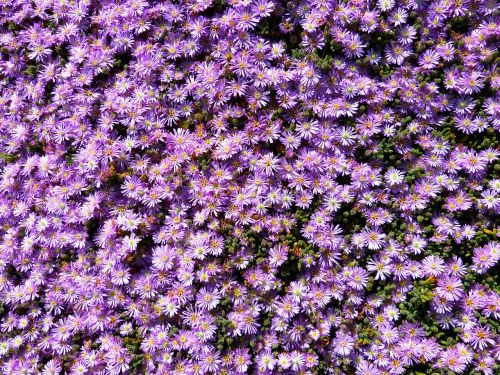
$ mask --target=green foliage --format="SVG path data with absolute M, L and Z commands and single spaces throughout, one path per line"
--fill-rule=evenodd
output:
M 134 374 L 139 373 L 143 373 L 144 369 L 144 356 L 141 350 L 141 344 L 143 337 L 139 333 L 137 328 L 133 328 L 135 329 L 127 336 L 123 340 L 124 345 L 127 349 L 130 355 L 132 355 L 132 360 L 130 366 L 130 373 Z
M 22 72 L 25 74 L 33 78 L 36 76 L 40 68 L 40 64 L 29 64 L 31 65 L 27 65 L 27 68 Z
M 412 322 L 421 322 L 425 317 L 422 315 L 428 310 L 426 305 L 431 301 L 434 296 L 434 291 L 435 279 L 430 278 L 426 280 L 418 280 L 414 282 L 412 290 L 408 293 L 406 301 L 399 304 L 401 315 L 406 319 Z M 427 321 L 433 321 L 426 317 Z
M 19 156 L 16 154 L 10 154 L 0 153 L 0 159 L 4 159 L 7 163 L 11 163 L 17 160 Z

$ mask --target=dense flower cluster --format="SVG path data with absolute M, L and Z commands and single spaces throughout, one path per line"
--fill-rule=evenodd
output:
M 330 374 L 474 373 L 495 374 L 500 360 L 500 282 L 499 275 L 500 245 L 495 221 L 500 207 L 499 4 L 494 0 L 289 0 L 181 0 L 177 1 L 43 0 L 4 0 L 0 2 L 0 368 L 1 374 Z

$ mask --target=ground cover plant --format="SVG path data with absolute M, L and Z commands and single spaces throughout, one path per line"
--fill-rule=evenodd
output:
M 498 212 L 500 208 L 499 4 L 493 0 L 344 0 L 181 0 L 177 1 L 115 0 L 0 0 L 0 374 L 30 374 L 498 374 L 500 358 L 500 288 Z

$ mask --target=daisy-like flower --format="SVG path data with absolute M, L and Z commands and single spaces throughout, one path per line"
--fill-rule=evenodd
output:
M 368 270 L 374 272 L 376 272 L 375 279 L 376 280 L 380 279 L 381 280 L 385 280 L 388 275 L 390 274 L 389 259 L 384 257 L 380 259 L 372 259 L 368 262 L 367 269 Z
M 366 45 L 362 43 L 361 39 L 358 34 L 350 33 L 344 42 L 345 46 L 345 51 L 347 56 L 353 58 L 358 58 L 362 56 L 363 56 L 363 51 L 366 46 Z
M 130 279 L 130 273 L 127 268 L 113 268 L 111 272 L 111 280 L 113 284 L 118 285 L 125 285 L 129 283 Z
M 29 58 L 37 61 L 41 61 L 51 53 L 51 49 L 45 46 L 41 45 L 37 45 L 32 47 L 31 48 L 28 55 Z
M 217 290 L 212 288 L 210 289 L 204 287 L 200 289 L 201 290 L 197 293 L 196 302 L 196 306 L 202 309 L 211 310 L 215 308 L 219 304 L 220 300 L 220 295 Z
M 153 249 L 153 256 L 152 263 L 155 268 L 159 270 L 165 271 L 170 269 L 173 267 L 175 259 L 176 259 L 176 255 L 173 249 L 168 246 L 161 246 Z
M 416 37 L 417 33 L 416 28 L 412 25 L 408 25 L 400 29 L 398 37 L 398 40 L 401 44 L 406 45 L 411 44 Z
M 479 325 L 473 329 L 471 333 L 471 339 L 473 348 L 478 348 L 482 350 L 491 345 L 495 343 L 491 336 L 491 332 L 488 326 Z
M 439 62 L 439 57 L 435 50 L 428 50 L 423 53 L 421 57 L 419 57 L 419 65 L 423 67 L 424 69 L 429 70 L 434 68 Z
M 288 248 L 285 246 L 278 245 L 278 246 L 271 249 L 269 253 L 270 259 L 270 265 L 274 267 L 278 267 L 280 266 L 287 260 L 288 256 Z
M 259 160 L 258 165 L 265 174 L 269 176 L 276 172 L 278 169 L 278 159 L 276 158 L 271 154 L 266 154 L 268 155 L 265 155 Z
M 333 342 L 333 352 L 341 356 L 348 356 L 354 348 L 354 340 L 352 336 L 346 333 L 341 333 L 339 332 Z
M 299 302 L 304 298 L 307 293 L 309 288 L 307 286 L 304 281 L 300 280 L 302 281 L 295 281 L 291 283 L 290 284 L 290 291 L 292 299 L 293 299 L 297 302 Z
M 381 336 L 382 341 L 388 344 L 391 344 L 397 341 L 399 337 L 399 334 L 397 330 L 393 327 L 388 326 L 384 326 L 379 329 Z
M 367 246 L 370 250 L 377 250 L 381 248 L 385 242 L 384 240 L 386 236 L 385 234 L 380 232 L 378 228 L 374 229 L 366 228 L 364 228 L 361 233 L 363 235 L 365 242 Z
M 402 8 L 398 8 L 395 12 L 391 14 L 390 21 L 390 22 L 394 24 L 394 26 L 398 26 L 406 23 L 406 22 L 408 15 L 407 11 Z
M 473 268 L 476 272 L 481 273 L 485 273 L 488 269 L 492 267 L 497 263 L 500 258 L 500 250 L 497 244 L 491 243 L 487 245 L 479 248 L 475 248 L 473 254 Z
M 122 241 L 122 245 L 126 252 L 132 252 L 136 250 L 139 243 L 141 239 L 137 236 L 134 234 L 130 234 L 132 235 L 125 236 Z
M 207 351 L 202 354 L 200 362 L 201 362 L 201 369 L 206 372 L 213 372 L 213 373 L 218 371 L 221 363 L 220 357 L 220 353 L 218 352 Z
M 260 354 L 257 358 L 257 362 L 256 362 L 259 369 L 259 371 L 263 372 L 268 370 L 272 371 L 275 367 L 276 363 L 276 360 L 274 356 L 271 352 L 267 351 Z
M 463 162 L 463 166 L 469 173 L 474 174 L 479 172 L 485 169 L 487 164 L 487 162 L 484 158 L 479 155 L 478 155 L 473 151 L 471 151 L 466 157 Z
M 422 262 L 422 264 L 423 270 L 426 275 L 433 276 L 438 276 L 442 274 L 445 270 L 445 265 L 444 261 L 440 258 L 436 256 L 432 255 L 425 257 Z
M 472 71 L 469 73 L 463 74 L 461 78 L 459 79 L 458 84 L 458 88 L 459 92 L 466 94 L 470 94 L 480 92 L 484 85 L 484 75 L 480 72 L 476 71 Z
M 232 362 L 234 366 L 237 373 L 247 373 L 247 371 L 251 363 L 251 358 L 249 354 L 248 349 L 244 348 L 239 348 L 234 351 L 234 352 L 232 356 Z
M 278 366 L 284 370 L 286 370 L 291 367 L 291 362 L 290 355 L 287 353 L 280 353 L 277 360 Z
M 297 126 L 296 130 L 300 137 L 307 139 L 309 139 L 313 136 L 318 133 L 320 129 L 319 124 L 317 121 L 300 121 L 297 125 Z
M 388 184 L 391 186 L 397 185 L 402 183 L 404 179 L 404 174 L 400 171 L 394 168 L 390 168 L 385 174 L 384 177 Z
M 125 323 L 123 323 L 120 327 L 120 334 L 123 336 L 125 336 L 129 334 L 133 331 L 133 327 L 131 323 L 129 322 Z
M 367 284 L 368 280 L 368 273 L 363 269 L 359 267 L 356 267 L 350 271 L 349 281 L 349 285 L 355 289 L 357 290 L 361 290 L 365 288 Z
M 59 363 L 61 362 L 56 359 L 50 359 L 44 366 L 42 372 L 43 375 L 57 375 L 61 374 L 62 368 L 61 364 Z
M 448 266 L 449 271 L 448 271 L 450 275 L 455 276 L 461 277 L 465 275 L 467 271 L 467 269 L 460 258 L 456 256 L 455 255 L 449 263 Z
M 488 209 L 495 210 L 497 210 L 500 206 L 500 197 L 497 191 L 492 189 L 488 189 L 481 192 L 481 197 L 478 201 L 480 207 L 484 207 Z
M 356 135 L 353 129 L 346 127 L 341 127 L 337 133 L 337 138 L 342 145 L 345 146 L 350 146 L 354 144 L 355 143 Z
M 436 291 L 437 295 L 444 298 L 449 301 L 456 301 L 460 299 L 463 295 L 463 285 L 460 279 L 454 276 L 448 277 L 443 277 L 439 279 L 437 284 Z
M 414 254 L 419 254 L 424 250 L 427 245 L 427 241 L 424 239 L 418 236 L 414 236 L 411 241 L 409 248 Z
M 404 46 L 394 43 L 387 47 L 386 48 L 386 52 L 385 50 L 387 62 L 391 64 L 402 65 L 402 64 L 406 58 L 410 56 L 410 53 L 408 49 Z

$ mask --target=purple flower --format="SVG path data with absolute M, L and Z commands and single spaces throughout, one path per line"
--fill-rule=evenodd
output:
M 456 301 L 460 299 L 463 294 L 463 286 L 461 280 L 457 277 L 443 277 L 438 280 L 438 284 L 436 290 L 437 295 L 444 298 L 449 301 Z
M 499 295 L 490 282 L 499 259 L 495 216 L 499 202 L 495 164 L 500 154 L 495 134 L 500 128 L 497 91 L 500 85 L 495 60 L 498 8 L 488 3 L 431 1 L 423 7 L 412 1 L 282 2 L 264 0 L 200 1 L 177 4 L 132 0 L 125 2 L 2 3 L 0 26 L 0 235 L 0 356 L 1 373 L 194 373 L 312 373 L 318 368 L 355 370 L 359 374 L 403 373 L 416 364 L 441 371 L 494 373 L 498 336 L 492 321 L 499 316 Z M 426 327 L 408 321 L 426 316 Z

